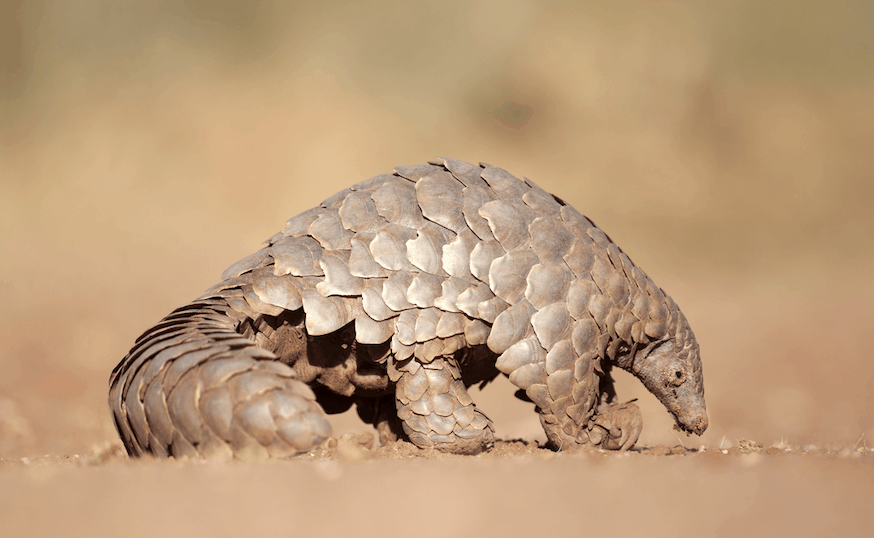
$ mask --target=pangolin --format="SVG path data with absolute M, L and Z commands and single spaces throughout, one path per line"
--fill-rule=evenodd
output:
M 450 453 L 476 454 L 494 445 L 494 425 L 474 403 L 467 389 L 504 373 L 519 390 L 516 396 L 534 403 L 552 450 L 588 447 L 626 450 L 635 444 L 643 427 L 638 407 L 632 403 L 617 404 L 611 373 L 613 365 L 631 372 L 664 404 L 681 430 L 699 435 L 708 427 L 699 346 L 679 307 L 592 221 L 527 179 L 520 180 L 501 168 L 441 158 L 424 165 L 403 166 L 354 185 L 293 218 L 258 251 L 227 268 L 220 283 L 144 332 L 110 376 L 109 403 L 116 427 L 129 454 L 219 459 L 284 457 L 311 450 L 332 435 L 326 415 L 344 411 L 355 404 L 360 418 L 376 427 L 383 442 L 401 439 Z

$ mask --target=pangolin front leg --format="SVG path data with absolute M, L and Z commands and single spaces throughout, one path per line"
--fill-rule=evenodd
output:
M 614 406 L 608 402 L 614 395 L 609 370 L 602 368 L 596 339 L 585 339 L 586 330 L 570 331 L 570 339 L 556 341 L 549 334 L 552 327 L 559 326 L 553 319 L 539 320 L 535 317 L 535 324 L 550 327 L 541 329 L 544 341 L 551 345 L 548 351 L 541 346 L 540 341 L 534 335 L 511 347 L 498 359 L 497 367 L 509 375 L 510 381 L 524 390 L 526 395 L 537 407 L 542 425 L 547 436 L 547 446 L 555 450 L 572 450 L 584 447 L 626 450 L 634 446 L 643 427 L 639 410 L 633 402 Z M 546 313 L 560 320 L 562 315 L 560 310 L 558 315 Z
M 632 402 L 628 402 L 621 404 L 608 404 L 601 406 L 587 427 L 587 435 L 591 445 L 612 450 L 626 450 L 634 446 L 640 435 L 643 426 L 642 417 L 638 406 Z
M 421 448 L 432 447 L 440 451 L 459 454 L 477 454 L 491 447 L 494 442 L 494 429 L 490 420 L 476 408 L 461 379 L 461 373 L 453 357 L 436 357 L 428 363 L 413 357 L 399 363 L 395 368 L 390 368 L 389 372 L 396 384 L 396 401 L 398 418 L 402 421 L 403 431 L 412 442 Z

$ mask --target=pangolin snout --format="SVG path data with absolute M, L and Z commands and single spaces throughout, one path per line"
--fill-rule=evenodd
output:
M 697 435 L 702 435 L 709 425 L 709 420 L 706 412 L 695 414 L 691 414 L 684 416 L 680 416 L 676 417 L 677 427 L 682 430 L 688 433 L 693 433 Z
M 706 414 L 698 416 L 695 420 L 694 423 L 688 426 L 689 430 L 697 435 L 702 435 L 709 425 L 709 421 Z

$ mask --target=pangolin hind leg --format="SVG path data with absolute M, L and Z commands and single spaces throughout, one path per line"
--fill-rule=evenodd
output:
M 396 396 L 397 414 L 402 423 L 402 427 L 409 440 L 421 448 L 432 447 L 440 451 L 459 454 L 476 454 L 491 447 L 494 442 L 494 429 L 491 422 L 474 404 L 461 378 L 461 373 L 453 357 L 438 357 L 427 363 L 412 357 L 389 369 L 390 376 L 396 384 Z
M 362 421 L 373 426 L 377 431 L 381 446 L 405 437 L 402 422 L 398 417 L 396 399 L 394 394 L 374 398 L 360 398 L 356 404 L 357 412 Z

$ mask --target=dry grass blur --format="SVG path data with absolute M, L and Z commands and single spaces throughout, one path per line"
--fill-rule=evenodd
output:
M 580 2 L 250 2 L 190 0 L 144 2 L 0 0 L 0 379 L 0 458 L 81 453 L 115 437 L 105 402 L 108 374 L 141 331 L 212 284 L 225 267 L 253 250 L 294 215 L 349 184 L 393 168 L 442 156 L 499 165 L 560 195 L 598 223 L 681 304 L 702 345 L 711 427 L 703 438 L 685 444 L 736 445 L 741 438 L 838 448 L 874 442 L 874 345 L 868 335 L 874 324 L 874 36 L 874 4 L 780 0 L 700 3 L 635 0 Z M 537 439 L 539 425 L 529 406 L 513 400 L 508 386 L 488 387 L 479 399 L 504 438 Z M 622 377 L 620 395 L 641 396 L 645 417 L 643 444 L 677 444 L 664 410 L 631 379 Z M 761 480 L 776 487 L 792 472 L 779 466 Z M 827 483 L 820 467 L 811 483 Z

